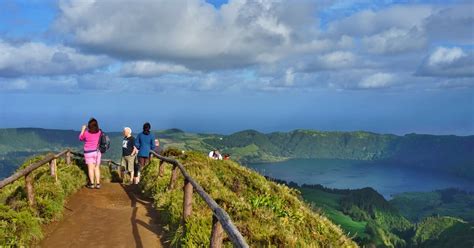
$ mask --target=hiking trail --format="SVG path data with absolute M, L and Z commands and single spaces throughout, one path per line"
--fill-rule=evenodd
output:
M 50 224 L 45 229 L 45 238 L 39 243 L 40 247 L 152 247 L 168 247 L 164 244 L 163 231 L 158 222 L 159 218 L 158 213 L 152 208 L 152 202 L 142 196 L 137 185 L 123 185 L 119 183 L 103 183 L 101 189 L 94 189 L 82 188 L 70 198 L 65 208 L 64 217 L 61 221 Z

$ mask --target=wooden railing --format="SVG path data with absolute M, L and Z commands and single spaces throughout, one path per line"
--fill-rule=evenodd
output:
M 210 240 L 210 247 L 222 247 L 223 237 L 224 239 L 223 232 L 224 230 L 235 247 L 249 247 L 245 240 L 230 218 L 226 211 L 221 208 L 212 197 L 207 194 L 203 188 L 189 175 L 182 164 L 178 161 L 174 159 L 162 156 L 153 151 L 151 153 L 160 160 L 160 173 L 162 170 L 162 165 L 163 161 L 173 165 L 169 186 L 170 190 L 174 188 L 178 173 L 178 169 L 184 177 L 184 185 L 183 189 L 184 193 L 183 206 L 183 222 L 182 222 L 184 230 L 185 230 L 186 221 L 192 212 L 192 201 L 193 191 L 196 191 L 200 197 L 204 200 L 213 213 L 212 222 L 212 228 Z
M 174 189 L 178 174 L 178 169 L 184 177 L 183 223 L 184 231 L 185 229 L 186 221 L 192 212 L 192 201 L 193 191 L 196 191 L 200 197 L 204 200 L 213 213 L 212 222 L 212 228 L 210 240 L 210 247 L 215 248 L 222 247 L 224 230 L 235 247 L 249 247 L 245 240 L 239 231 L 235 226 L 229 216 L 216 202 L 212 197 L 208 195 L 205 191 L 187 172 L 182 164 L 175 159 L 162 156 L 153 151 L 151 153 L 160 160 L 160 173 L 162 169 L 163 161 L 173 165 L 172 173 L 170 181 L 169 188 Z M 83 153 L 72 152 L 69 148 L 57 154 L 51 154 L 47 155 L 41 160 L 31 164 L 25 168 L 15 173 L 11 176 L 0 181 L 0 189 L 24 177 L 28 203 L 32 208 L 35 204 L 34 197 L 33 179 L 31 173 L 45 164 L 49 164 L 51 176 L 57 181 L 57 159 L 64 156 L 67 165 L 71 165 L 72 156 L 83 157 Z M 113 160 L 103 159 L 101 163 L 106 163 L 110 166 L 111 165 L 121 166 Z
M 110 167 L 111 165 L 120 166 L 120 164 L 119 164 L 114 161 L 110 159 L 101 159 L 101 164 L 106 164 Z M 72 154 L 82 159 L 84 156 L 84 154 L 82 153 L 71 151 L 71 155 Z
M 42 166 L 49 163 L 51 176 L 53 176 L 57 182 L 58 178 L 57 171 L 57 159 L 64 156 L 66 161 L 67 166 L 71 164 L 72 153 L 70 149 L 67 149 L 57 154 L 51 154 L 47 155 L 41 160 L 37 162 L 31 164 L 25 168 L 15 173 L 11 176 L 0 181 L 0 189 L 1 189 L 10 184 L 23 177 L 25 178 L 25 185 L 27 196 L 27 200 L 30 207 L 32 207 L 35 205 L 35 201 L 33 183 L 33 179 L 30 173 Z
M 25 178 L 25 185 L 27 196 L 28 203 L 31 207 L 35 205 L 34 198 L 33 178 L 31 176 L 31 172 L 41 167 L 42 165 L 49 164 L 50 168 L 50 174 L 54 177 L 56 181 L 58 180 L 57 169 L 57 159 L 64 156 L 67 165 L 70 165 L 71 163 L 72 156 L 76 156 L 83 159 L 84 154 L 72 151 L 69 148 L 57 154 L 50 154 L 46 155 L 43 159 L 37 162 L 31 164 L 25 168 L 15 173 L 11 176 L 0 181 L 0 189 L 1 189 L 10 184 L 23 177 Z M 116 166 L 120 166 L 119 164 L 109 159 L 102 159 L 100 164 L 107 163 L 110 167 L 112 164 Z

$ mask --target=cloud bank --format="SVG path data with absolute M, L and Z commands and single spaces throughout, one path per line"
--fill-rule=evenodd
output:
M 324 88 L 342 90 L 370 90 L 447 89 L 446 85 L 459 85 L 470 88 L 474 77 L 474 30 L 473 5 L 465 2 L 440 4 L 418 4 L 414 3 L 383 5 L 374 4 L 361 8 L 346 1 L 309 1 L 232 0 L 218 7 L 201 0 L 149 1 L 104 0 L 92 1 L 59 1 L 56 18 L 50 25 L 48 33 L 56 38 L 23 42 L 9 41 L 0 35 L 0 81 L 3 81 L 2 91 L 31 89 L 35 80 L 46 89 L 49 81 L 52 88 L 87 89 L 102 91 L 114 91 L 129 90 L 137 85 L 149 91 L 160 91 L 178 88 L 183 90 L 200 91 L 214 90 L 249 91 L 307 90 Z

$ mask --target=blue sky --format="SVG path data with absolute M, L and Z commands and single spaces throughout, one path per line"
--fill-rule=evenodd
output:
M 0 1 L 0 127 L 35 127 L 77 129 L 91 116 L 97 117 L 105 130 L 118 130 L 124 126 L 140 127 L 144 121 L 151 121 L 154 128 L 160 129 L 176 127 L 195 132 L 229 133 L 250 128 L 266 132 L 291 130 L 299 128 L 326 130 L 364 130 L 395 134 L 420 133 L 474 135 L 474 7 L 472 1 L 311 1 L 307 0 L 287 1 L 215 1 L 187 0 L 165 1 L 102 1 Z

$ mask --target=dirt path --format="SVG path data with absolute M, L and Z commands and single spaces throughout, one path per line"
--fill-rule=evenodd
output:
M 64 219 L 57 223 L 51 225 L 46 228 L 46 236 L 40 244 L 41 247 L 136 247 L 165 247 L 161 244 L 162 231 L 157 223 L 158 217 L 156 213 L 153 209 L 150 202 L 140 198 L 137 186 L 125 186 L 118 183 L 105 183 L 100 190 L 83 188 L 80 191 L 73 195 L 66 206 Z

